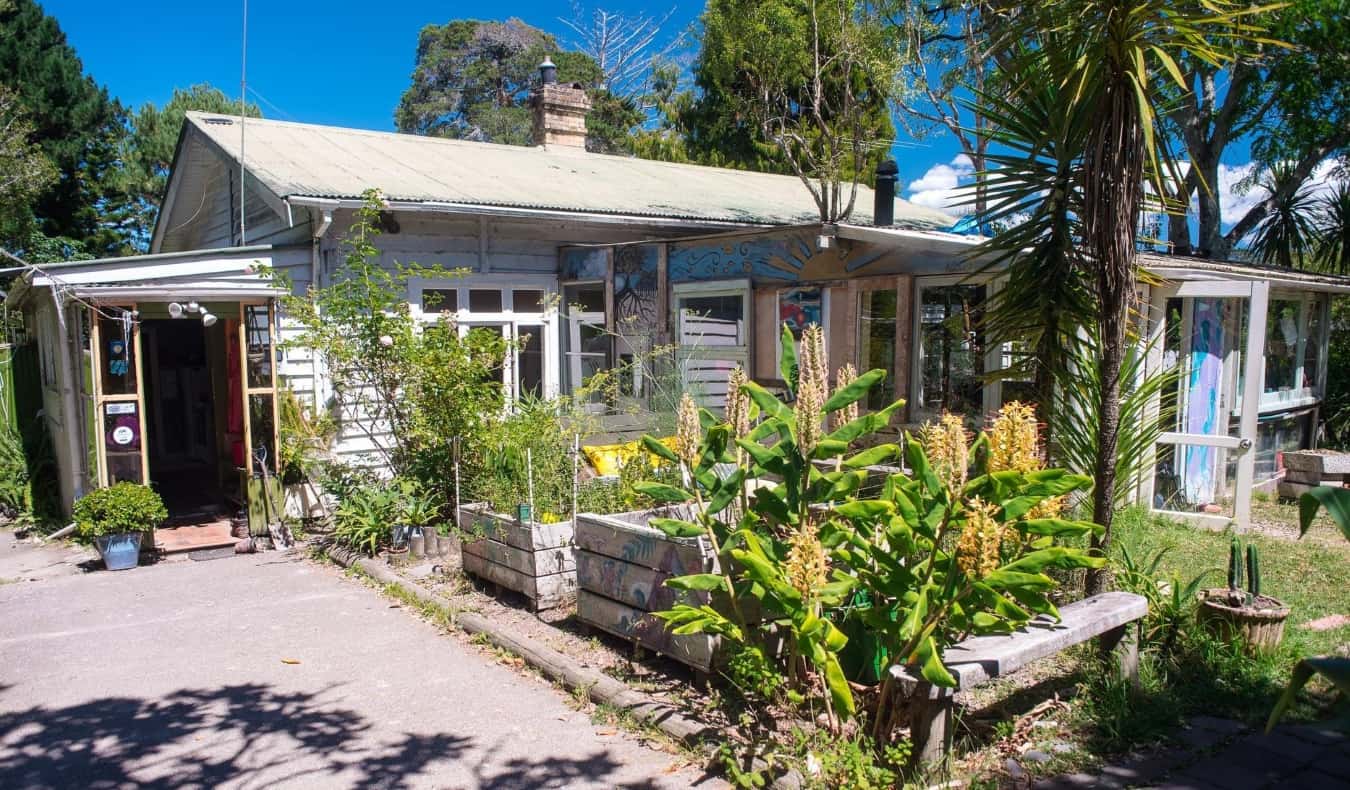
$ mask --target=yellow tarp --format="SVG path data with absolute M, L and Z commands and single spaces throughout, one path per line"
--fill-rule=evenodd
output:
M 587 460 L 600 476 L 616 476 L 620 474 L 621 469 L 624 464 L 639 454 L 643 449 L 640 440 L 626 443 L 605 445 L 582 446 L 581 450 Z M 660 443 L 674 450 L 674 436 L 660 439 Z

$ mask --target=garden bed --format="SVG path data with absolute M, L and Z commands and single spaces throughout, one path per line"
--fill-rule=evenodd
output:
M 647 525 L 654 516 L 677 515 L 666 508 L 610 515 L 578 514 L 576 527 L 577 617 L 582 623 L 631 640 L 704 673 L 711 672 L 718 662 L 718 639 L 705 635 L 673 635 L 653 612 L 670 609 L 675 603 L 706 604 L 708 595 L 676 591 L 663 584 L 669 578 L 715 570 L 716 562 L 711 551 L 701 539 L 673 538 Z
M 573 528 L 571 520 L 546 524 L 534 521 L 524 521 L 491 511 L 484 502 L 461 506 L 456 517 L 460 530 L 470 536 L 462 544 L 462 564 L 465 572 L 524 595 L 536 611 L 555 608 L 571 601 L 576 595 L 577 577 L 575 560 L 572 550 Z

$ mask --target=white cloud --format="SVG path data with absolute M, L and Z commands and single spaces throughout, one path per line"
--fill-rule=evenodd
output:
M 913 203 L 958 214 L 971 212 L 972 207 L 968 205 L 960 205 L 969 199 L 970 191 L 969 187 L 973 180 L 973 167 L 969 158 L 962 153 L 948 163 L 940 163 L 931 167 L 918 179 L 907 186 L 908 200 Z
M 1253 161 L 1241 164 L 1231 165 L 1220 163 L 1218 175 L 1218 190 L 1223 229 L 1229 229 L 1269 194 L 1260 184 L 1268 178 L 1269 171 L 1264 169 L 1258 173 L 1256 178 L 1251 178 L 1256 165 Z M 1335 160 L 1327 159 L 1320 163 L 1314 170 L 1306 185 L 1315 197 L 1329 195 L 1334 185 L 1332 174 L 1336 166 Z M 1193 217 L 1198 211 L 1198 199 L 1193 197 L 1189 210 Z M 1185 173 L 1185 163 L 1180 170 Z

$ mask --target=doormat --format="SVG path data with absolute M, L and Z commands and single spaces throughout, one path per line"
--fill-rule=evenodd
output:
M 189 558 L 196 561 L 204 561 L 220 559 L 230 557 L 235 555 L 235 550 L 233 546 L 227 547 L 194 551 L 188 554 Z

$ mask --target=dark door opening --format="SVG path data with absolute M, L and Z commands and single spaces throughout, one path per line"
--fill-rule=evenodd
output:
M 221 516 L 223 501 L 217 438 L 219 402 L 213 384 L 213 355 L 208 348 L 207 329 L 198 320 L 147 320 L 142 323 L 149 471 L 152 483 L 165 502 L 171 522 L 190 523 L 209 521 Z

